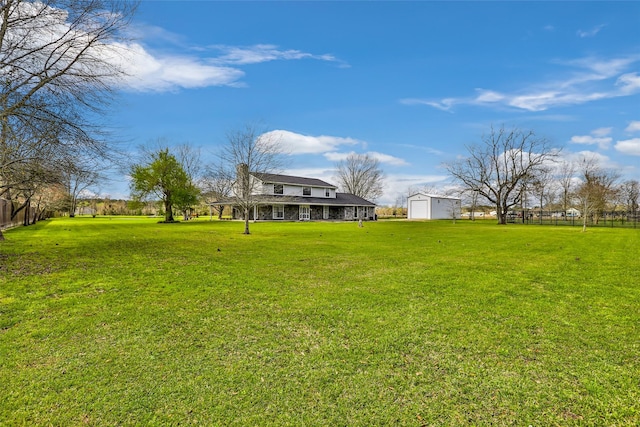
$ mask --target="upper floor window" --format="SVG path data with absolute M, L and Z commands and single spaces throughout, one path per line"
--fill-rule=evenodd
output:
M 325 189 L 325 197 L 330 197 L 330 191 L 329 189 Z
M 282 195 L 283 193 L 283 185 L 281 184 L 274 184 L 274 194 L 278 194 Z
M 303 187 L 303 196 L 310 196 L 311 194 L 311 187 Z

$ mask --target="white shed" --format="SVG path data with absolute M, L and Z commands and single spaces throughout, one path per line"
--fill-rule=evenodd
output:
M 423 193 L 417 193 L 408 197 L 408 219 L 445 219 L 460 218 L 461 212 L 461 199 L 452 197 L 432 195 Z

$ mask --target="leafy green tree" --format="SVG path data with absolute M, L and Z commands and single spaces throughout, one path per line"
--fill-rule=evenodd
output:
M 174 155 L 170 153 L 168 148 L 163 148 L 156 152 L 149 153 L 150 157 L 146 164 L 136 164 L 131 167 L 131 187 L 132 197 L 137 200 L 142 200 L 152 195 L 158 197 L 164 205 L 165 222 L 173 222 L 173 206 L 184 206 L 197 202 L 198 191 L 182 165 Z

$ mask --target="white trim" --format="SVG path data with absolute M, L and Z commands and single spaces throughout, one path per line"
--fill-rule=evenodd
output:
M 310 220 L 310 206 L 308 205 L 299 205 L 299 220 L 302 221 L 306 221 Z
M 284 205 L 272 205 L 272 218 L 277 220 L 284 219 L 284 211 L 285 213 Z

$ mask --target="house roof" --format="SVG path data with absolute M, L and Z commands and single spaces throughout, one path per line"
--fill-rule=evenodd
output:
M 334 199 L 338 202 L 336 204 L 348 205 L 371 206 L 376 206 L 376 204 L 356 195 L 348 193 L 336 193 L 336 198 Z M 320 198 L 319 201 L 324 200 Z
M 367 200 L 355 195 L 347 193 L 337 193 L 335 198 L 292 196 L 280 196 L 276 195 L 272 196 L 267 196 L 264 203 L 271 204 L 302 205 L 320 205 L 343 206 L 370 206 L 375 207 L 375 204 Z
M 271 174 L 252 172 L 250 174 L 264 182 L 272 183 L 301 185 L 305 186 L 324 187 L 329 188 L 336 189 L 337 187 L 319 179 L 302 177 L 285 175 L 275 174 Z
M 255 200 L 262 204 L 274 204 L 297 205 L 318 205 L 341 206 L 368 206 L 375 207 L 375 204 L 367 200 L 355 195 L 347 193 L 337 193 L 335 198 L 312 197 L 294 196 L 268 195 L 262 196 L 255 196 Z M 233 204 L 235 200 L 232 198 L 224 198 L 212 204 Z

